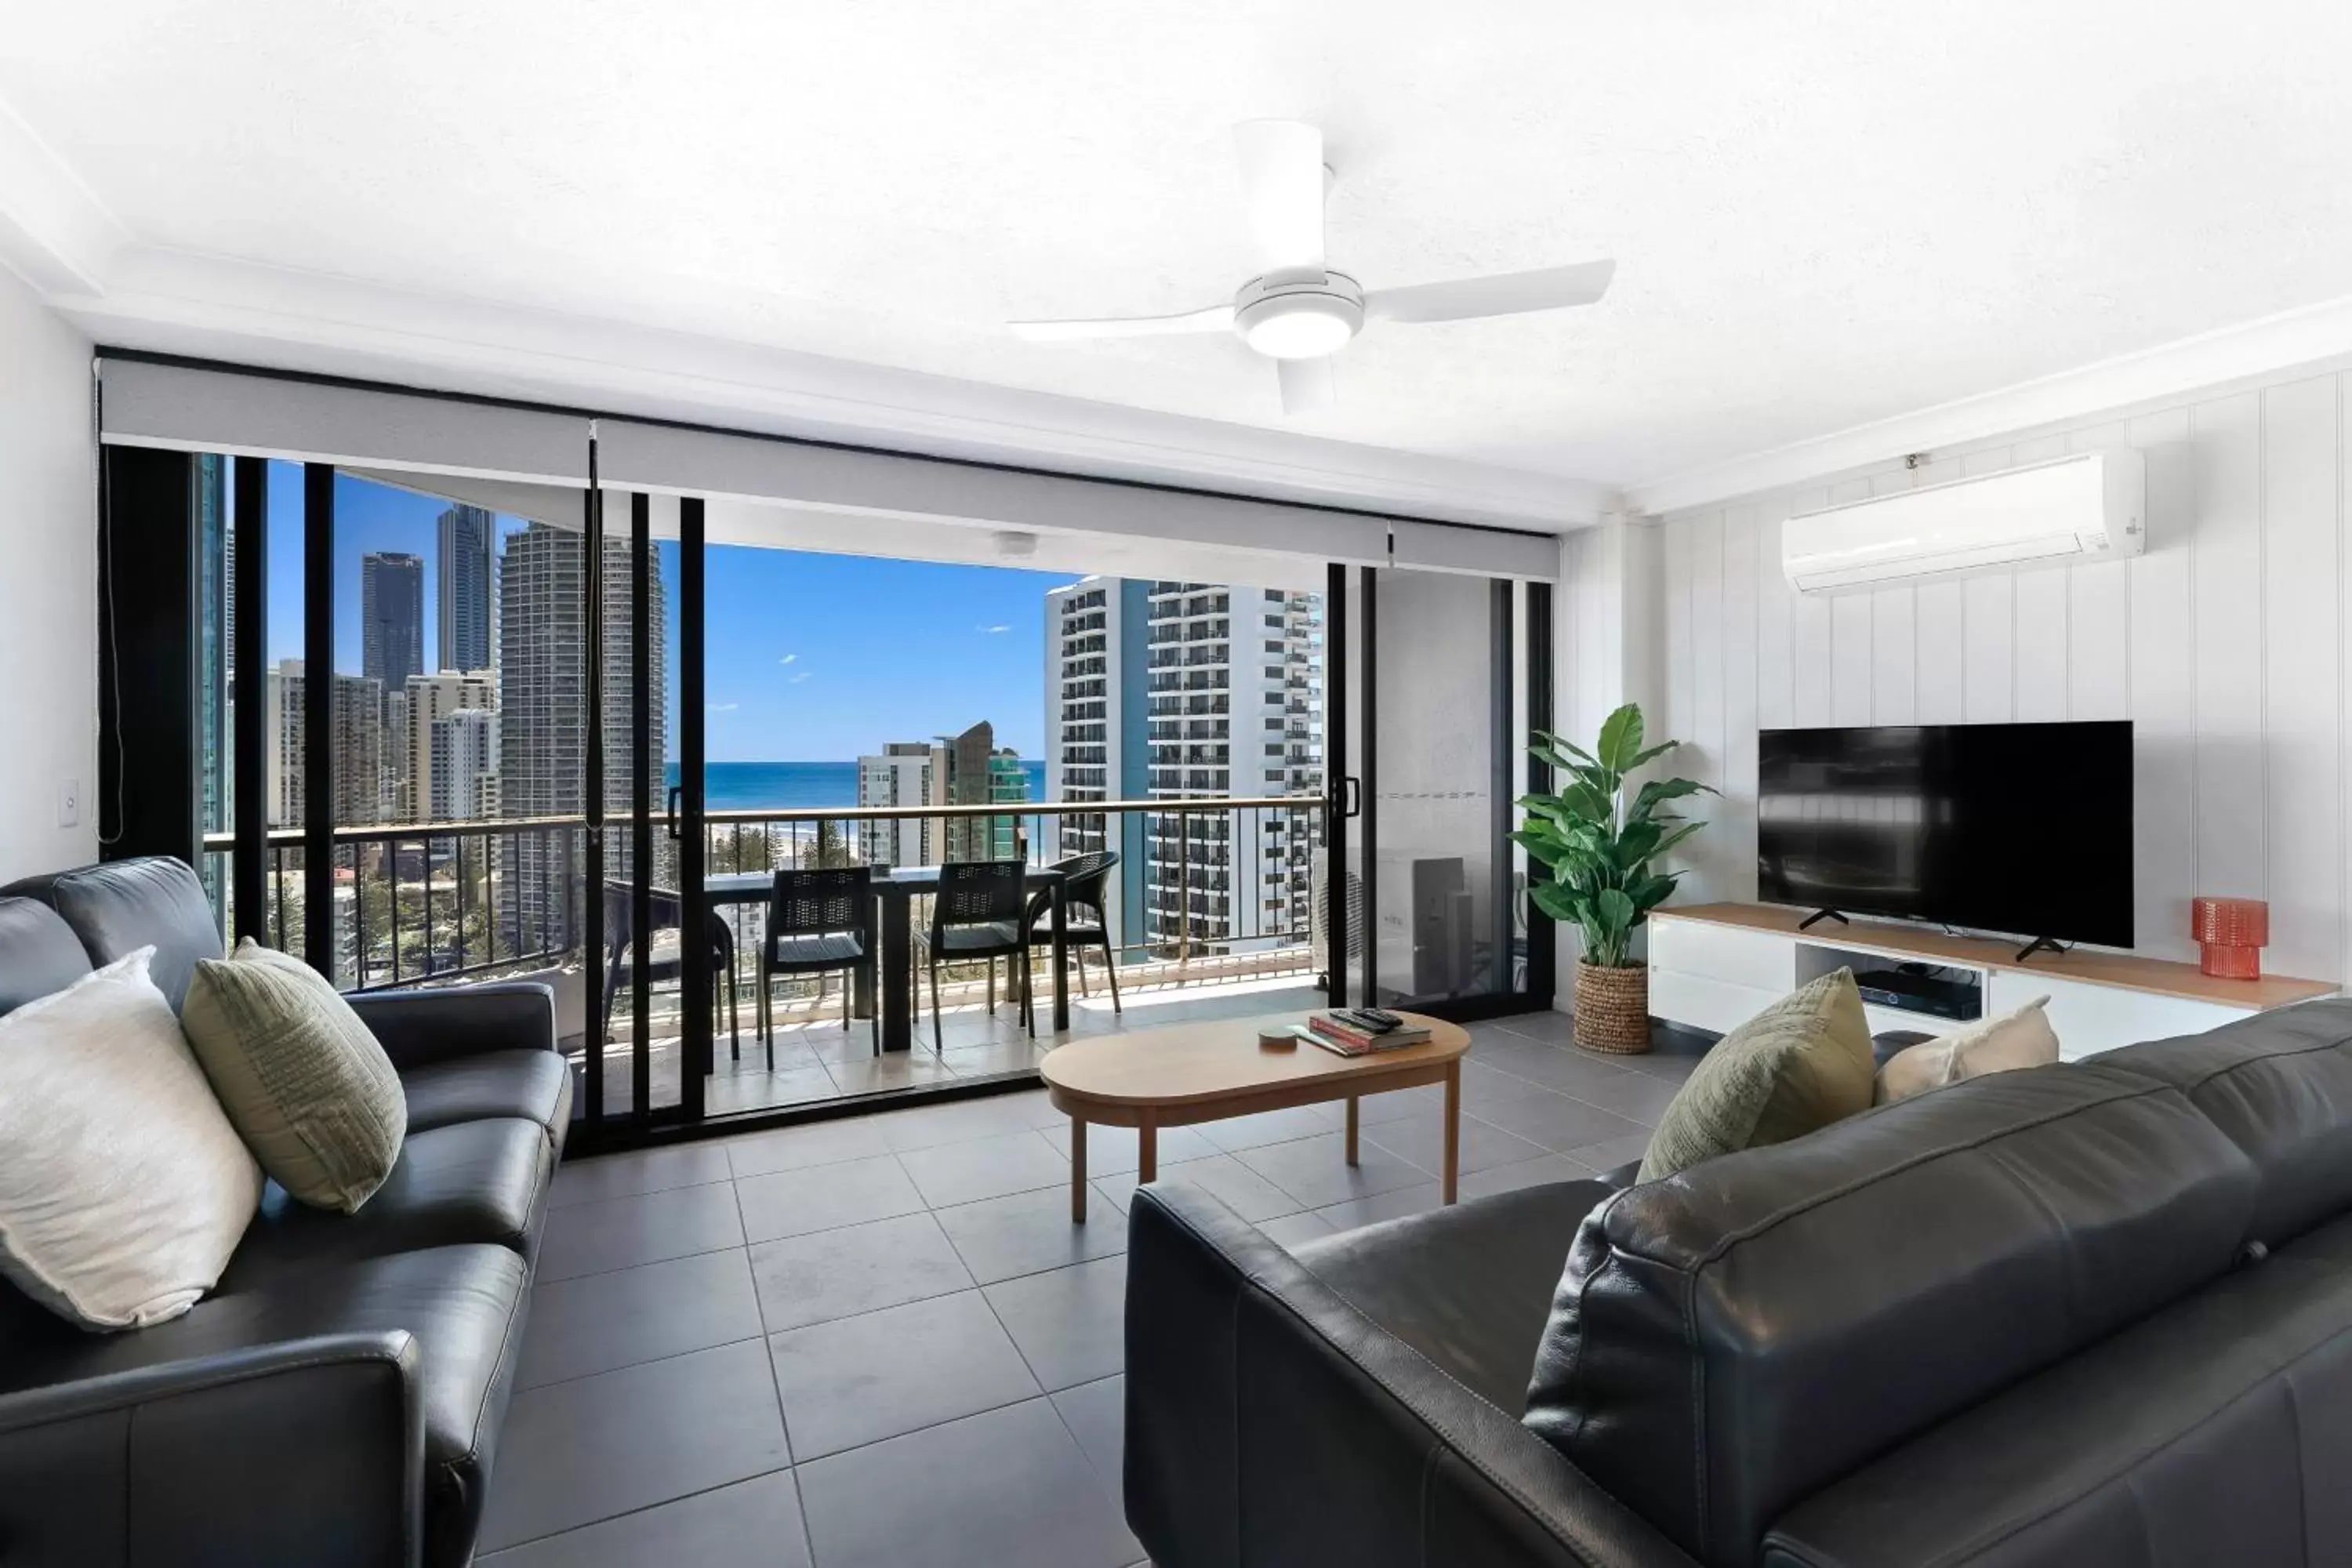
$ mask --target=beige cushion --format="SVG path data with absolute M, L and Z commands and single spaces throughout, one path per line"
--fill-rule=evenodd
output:
M 2043 995 L 2005 1016 L 1971 1026 L 1967 1029 L 1913 1045 L 1895 1054 L 1877 1072 L 1874 1103 L 1891 1103 L 1936 1088 L 1987 1074 L 2053 1064 L 2060 1059 L 2060 1044 L 2044 1014 L 2049 996 Z
M 1740 1026 L 1710 1048 L 1668 1107 L 1643 1159 L 1639 1180 L 1654 1181 L 1727 1152 L 1789 1141 L 1870 1107 L 1874 1053 L 1862 1002 L 1851 971 L 1843 969 L 1803 986 Z
M 381 1184 L 399 1155 L 406 1127 L 405 1100 L 399 1079 L 379 1043 L 331 983 L 299 960 L 258 946 L 248 938 L 240 943 L 233 959 L 198 961 L 182 1015 L 183 1026 L 226 1114 L 266 1170 L 294 1198 L 317 1207 L 355 1212 Z
M 150 945 L 0 1018 L 0 1273 L 43 1305 L 88 1329 L 116 1329 L 152 1325 L 184 1312 L 216 1282 L 257 1207 L 261 1173 L 215 1099 L 163 996 L 149 977 Z

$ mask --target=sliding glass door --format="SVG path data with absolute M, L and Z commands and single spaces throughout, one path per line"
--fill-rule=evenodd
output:
M 1549 929 L 1530 930 L 1524 852 L 1510 839 L 1518 793 L 1533 783 L 1524 750 L 1529 730 L 1549 724 L 1549 595 L 1543 585 L 1470 574 L 1391 567 L 1336 569 L 1345 603 L 1332 656 L 1339 668 L 1333 720 L 1345 772 L 1334 802 L 1342 817 L 1346 944 L 1340 979 L 1348 1001 L 1467 1017 L 1549 1005 L 1551 982 Z

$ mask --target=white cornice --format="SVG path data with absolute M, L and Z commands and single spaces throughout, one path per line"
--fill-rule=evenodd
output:
M 5 102 L 0 102 L 0 262 L 47 295 L 97 288 L 127 237 L 124 227 L 72 171 Z
M 1641 512 L 1659 515 L 1811 481 L 1920 452 L 1933 452 L 2111 410 L 2123 410 L 2271 373 L 2352 354 L 2352 296 L 2179 341 L 2070 371 L 1630 488 L 1627 496 Z
M 990 385 L 669 331 L 401 290 L 332 276 L 143 247 L 121 251 L 100 288 L 50 291 L 49 302 L 102 344 L 216 358 L 272 368 L 383 379 L 441 390 L 547 401 L 634 414 L 1150 480 L 1213 486 L 1276 499 L 1317 501 L 1549 531 L 1591 523 L 1614 492 L 1577 479 Z

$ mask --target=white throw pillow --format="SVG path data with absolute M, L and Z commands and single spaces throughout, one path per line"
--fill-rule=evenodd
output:
M 1874 1103 L 1886 1104 L 1937 1088 L 1992 1073 L 2053 1064 L 2060 1059 L 2059 1042 L 2043 1012 L 2051 997 L 2043 995 L 1999 1018 L 1980 1022 L 1966 1029 L 1907 1047 L 1891 1058 L 1878 1069 Z
M 165 999 L 149 977 L 152 945 L 108 965 L 65 989 L 0 1016 L 0 1273 L 45 1306 L 89 1329 L 149 1326 L 182 1314 L 215 1283 L 256 1211 L 261 1188 L 260 1170 L 214 1096 Z

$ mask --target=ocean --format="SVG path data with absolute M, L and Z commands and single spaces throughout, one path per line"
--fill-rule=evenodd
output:
M 706 771 L 707 810 L 731 810 L 855 807 L 857 795 L 857 764 L 853 761 L 835 762 L 740 762 L 708 763 Z M 1024 759 L 1031 800 L 1044 798 L 1046 763 L 1041 759 Z M 666 765 L 666 784 L 677 784 L 677 763 Z

